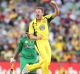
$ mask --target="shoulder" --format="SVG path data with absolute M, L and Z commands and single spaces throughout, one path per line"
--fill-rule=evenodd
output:
M 23 37 L 22 38 L 21 36 L 20 41 L 23 41 L 28 38 L 25 36 Z
M 21 37 L 20 40 L 21 43 L 24 39 L 24 37 Z
M 52 13 L 44 16 L 45 18 L 49 18 L 52 17 Z
M 44 16 L 47 20 L 49 23 L 50 23 L 52 19 L 54 19 L 52 16 L 52 14 L 47 14 L 49 15 Z

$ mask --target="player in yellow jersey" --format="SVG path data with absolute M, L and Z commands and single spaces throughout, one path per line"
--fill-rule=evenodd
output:
M 51 5 L 55 10 L 56 11 L 48 15 L 44 16 L 43 17 L 44 13 L 44 9 L 41 7 L 39 7 L 35 9 L 36 17 L 35 19 L 30 22 L 29 29 L 30 39 L 35 40 L 36 40 L 36 45 L 40 58 L 40 59 L 39 63 L 38 63 L 31 65 L 26 65 L 26 69 L 30 70 L 33 69 L 31 70 L 38 68 L 42 67 L 41 68 L 42 70 L 42 74 L 49 74 L 49 70 L 48 67 L 51 61 L 51 50 L 48 39 L 49 39 L 49 35 L 48 24 L 51 20 L 52 19 L 58 15 L 59 14 L 59 10 L 57 5 L 56 2 L 52 1 L 50 3 Z

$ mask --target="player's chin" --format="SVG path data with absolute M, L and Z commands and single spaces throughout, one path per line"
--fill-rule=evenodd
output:
M 38 20 L 41 20 L 41 18 L 39 17 L 35 18 Z

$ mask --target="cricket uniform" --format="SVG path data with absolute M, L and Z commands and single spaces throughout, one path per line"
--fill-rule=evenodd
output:
M 32 64 L 37 63 L 37 54 L 34 44 L 35 46 L 35 41 L 34 40 L 30 41 L 30 39 L 26 36 L 27 37 L 22 37 L 19 43 L 18 42 L 18 46 L 17 50 L 19 54 L 20 52 L 20 65 L 21 71 L 22 71 L 26 64 Z M 34 73 L 32 72 L 33 73 L 28 73 L 31 74 L 36 74 L 36 70 Z
M 41 66 L 42 68 L 42 70 L 43 74 L 49 74 L 48 66 L 49 66 L 51 59 L 51 50 L 48 39 L 49 39 L 49 35 L 48 26 L 48 22 L 50 22 L 52 18 L 52 14 L 48 14 L 50 15 L 43 16 L 41 20 L 39 21 L 38 21 L 35 19 L 30 23 L 29 28 L 29 33 L 32 34 L 36 34 L 34 35 L 38 36 L 42 35 L 42 39 L 40 40 L 36 40 L 36 43 L 37 49 L 39 53 L 40 57 L 40 61 L 44 62 L 43 63 Z M 36 65 L 35 63 L 34 67 L 36 67 L 40 66 L 40 65 L 36 66 Z M 32 66 L 32 67 L 33 67 L 34 66 Z

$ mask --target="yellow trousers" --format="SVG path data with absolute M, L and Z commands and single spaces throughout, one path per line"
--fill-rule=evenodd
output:
M 51 49 L 49 43 L 49 41 L 47 40 L 37 40 L 36 42 L 37 48 L 40 58 L 39 63 L 34 64 L 29 66 L 29 68 L 33 70 L 33 69 L 40 68 L 42 69 L 42 74 L 49 74 L 49 71 L 48 67 L 51 61 Z

